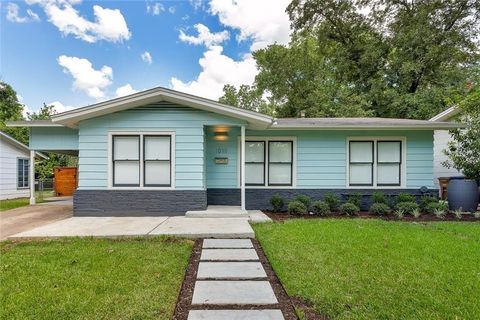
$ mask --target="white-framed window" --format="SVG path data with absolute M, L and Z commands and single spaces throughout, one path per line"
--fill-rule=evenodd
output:
M 174 143 L 174 134 L 150 132 L 142 133 L 135 133 L 110 133 L 109 186 L 113 188 L 173 188 L 174 151 L 173 147 Z
M 295 139 L 288 137 L 247 137 L 245 143 L 245 185 L 251 187 L 293 187 L 295 184 Z M 239 178 L 241 167 L 239 160 L 238 166 Z
M 347 186 L 352 187 L 404 187 L 406 184 L 405 160 L 406 156 L 405 147 L 405 138 L 385 137 L 376 137 L 370 138 L 357 137 L 353 138 L 349 138 L 347 146 L 348 150 L 347 165 Z
M 17 187 L 20 188 L 28 188 L 29 186 L 29 159 L 23 158 L 18 158 L 17 161 Z

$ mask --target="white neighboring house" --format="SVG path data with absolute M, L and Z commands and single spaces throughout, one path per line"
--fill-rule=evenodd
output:
M 442 152 L 446 148 L 448 143 L 452 138 L 448 131 L 444 130 L 436 130 L 434 133 L 434 183 L 438 188 L 439 182 L 438 178 L 442 177 L 463 176 L 463 174 L 453 168 L 445 168 L 441 163 L 449 158 Z M 438 114 L 429 120 L 432 121 L 436 121 L 447 122 L 454 121 L 454 117 L 460 113 L 461 109 L 454 106 Z
M 17 198 L 30 197 L 29 181 L 30 155 L 29 147 L 18 141 L 12 137 L 1 131 L 0 132 L 0 200 Z M 46 156 L 36 151 L 35 156 L 38 159 L 47 159 Z

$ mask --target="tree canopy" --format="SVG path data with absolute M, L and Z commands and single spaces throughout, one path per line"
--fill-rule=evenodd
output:
M 302 110 L 309 117 L 368 116 L 427 119 L 463 99 L 473 87 L 478 87 L 480 78 L 480 57 L 478 44 L 480 28 L 480 2 L 476 0 L 458 0 L 454 1 L 434 0 L 427 1 L 395 0 L 293 0 L 287 9 L 293 29 L 292 40 L 288 46 L 274 44 L 253 53 L 259 70 L 254 83 L 248 90 L 226 86 L 221 101 L 232 102 L 241 107 L 265 112 L 278 117 L 297 117 Z

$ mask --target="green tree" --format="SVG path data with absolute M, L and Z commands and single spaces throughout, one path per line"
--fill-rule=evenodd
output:
M 4 82 L 0 82 L 0 130 L 10 135 L 19 141 L 25 144 L 28 144 L 28 128 L 14 128 L 6 127 L 6 121 L 14 121 L 23 120 L 23 112 L 24 106 L 19 103 L 17 95 L 14 89 L 8 84 Z
M 471 179 L 480 180 L 480 88 L 476 88 L 458 106 L 463 109 L 463 114 L 460 120 L 466 124 L 466 129 L 457 129 L 450 131 L 453 140 L 448 143 L 448 148 L 443 152 L 450 158 L 441 164 L 449 168 L 453 167 L 463 173 L 467 178 Z
M 478 85 L 480 78 L 480 59 L 478 43 L 478 35 L 480 31 L 480 0 L 445 1 L 441 0 L 419 1 L 393 0 L 293 0 L 287 9 L 293 28 L 292 40 L 288 46 L 273 45 L 253 53 L 259 70 L 252 88 L 259 96 L 270 95 L 275 115 L 285 117 L 298 116 L 302 110 L 309 117 L 367 116 L 427 119 L 464 98 L 470 87 Z
M 251 86 L 245 85 L 241 85 L 238 90 L 234 86 L 230 85 L 225 85 L 223 89 L 224 94 L 219 100 L 219 102 L 225 104 L 236 107 L 241 107 L 245 109 L 260 112 L 266 114 L 273 115 L 274 109 L 271 102 L 268 101 L 271 99 L 263 99 L 261 92 Z

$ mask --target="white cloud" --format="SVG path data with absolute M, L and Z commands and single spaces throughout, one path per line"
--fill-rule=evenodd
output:
M 116 92 L 116 96 L 119 97 L 126 96 L 138 92 L 137 90 L 133 89 L 133 87 L 129 84 L 128 83 L 125 85 L 117 88 Z
M 6 17 L 8 21 L 19 23 L 24 23 L 36 21 L 40 21 L 40 19 L 38 15 L 30 9 L 27 9 L 27 16 L 25 16 L 21 17 L 19 13 L 19 6 L 15 3 L 8 3 L 7 8 L 7 15 Z
M 65 105 L 59 101 L 53 101 L 53 102 L 46 104 L 49 105 L 53 105 L 56 113 L 60 113 L 68 111 L 74 109 L 74 107 Z
M 225 41 L 229 39 L 229 32 L 225 30 L 220 32 L 215 33 L 211 33 L 208 27 L 202 24 L 197 24 L 193 26 L 198 31 L 198 36 L 186 35 L 183 30 L 180 30 L 179 39 L 184 42 L 195 45 L 199 45 L 203 44 L 208 47 L 220 44 Z
M 170 6 L 168 9 L 169 13 L 174 14 L 176 12 L 176 8 L 174 6 Z
M 251 39 L 253 42 L 251 46 L 251 50 L 255 50 L 263 48 L 270 44 L 277 42 L 281 44 L 287 44 L 290 39 L 290 22 L 287 13 L 285 12 L 290 0 L 264 0 L 260 1 L 256 0 L 230 1 L 220 0 L 210 0 L 209 7 L 210 14 L 218 15 L 220 21 L 223 25 L 237 29 L 241 32 L 237 38 L 240 41 Z
M 141 54 L 141 59 L 145 62 L 150 65 L 153 61 L 152 62 L 152 57 L 150 53 L 147 51 L 145 51 L 145 52 Z
M 76 0 L 27 0 L 28 4 L 36 3 L 42 6 L 50 22 L 54 25 L 65 35 L 72 35 L 79 39 L 92 43 L 102 40 L 112 42 L 119 42 L 130 39 L 131 35 L 126 22 L 120 10 L 104 8 L 98 5 L 93 5 L 93 13 L 95 17 L 94 21 L 90 21 L 81 16 L 80 13 L 72 6 L 82 1 Z
M 154 15 L 158 15 L 162 12 L 165 11 L 165 7 L 161 3 L 157 2 L 153 4 L 150 4 L 148 1 L 146 5 L 147 7 L 147 13 Z
M 254 80 L 257 70 L 255 61 L 251 55 L 246 55 L 242 60 L 236 61 L 222 54 L 223 48 L 220 46 L 211 46 L 204 54 L 204 55 L 199 61 L 202 70 L 195 80 L 188 82 L 184 82 L 174 77 L 171 78 L 170 82 L 172 89 L 185 92 L 204 97 L 217 100 L 223 93 L 223 86 L 227 83 L 238 87 L 242 84 L 251 84 Z
M 73 85 L 73 89 L 84 91 L 89 96 L 96 99 L 101 99 L 105 97 L 104 89 L 112 83 L 113 75 L 113 71 L 111 67 L 107 66 L 103 66 L 100 70 L 95 70 L 89 60 L 76 57 L 71 57 L 63 55 L 56 61 L 64 68 L 64 72 L 71 74 L 74 80 Z
M 203 2 L 203 0 L 189 0 L 190 3 L 195 10 L 197 10 L 201 8 L 202 8 Z

